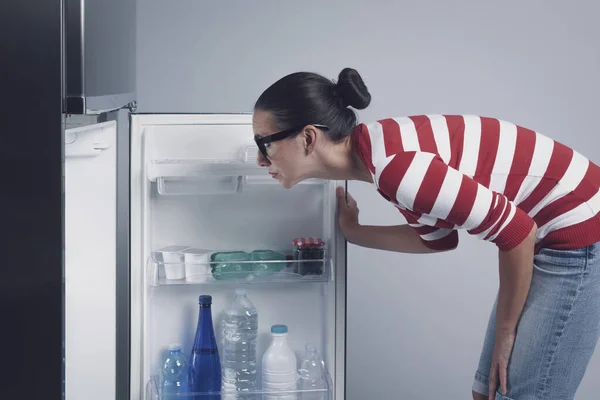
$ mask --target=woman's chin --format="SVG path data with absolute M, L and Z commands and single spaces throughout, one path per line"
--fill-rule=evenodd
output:
M 289 189 L 295 186 L 298 182 L 299 181 L 283 179 L 279 179 L 279 182 L 281 186 L 285 189 Z

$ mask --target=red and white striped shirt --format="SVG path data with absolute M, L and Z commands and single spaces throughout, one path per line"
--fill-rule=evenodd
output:
M 374 183 L 381 195 L 396 206 L 428 247 L 440 250 L 452 249 L 458 245 L 457 229 L 466 229 L 468 233 L 494 243 L 504 252 L 521 243 L 532 229 L 534 220 L 538 227 L 536 248 L 571 249 L 585 247 L 600 240 L 600 168 L 576 151 L 537 132 L 498 119 L 465 115 L 422 115 L 387 119 L 367 124 L 360 124 L 353 133 L 353 148 L 372 175 Z

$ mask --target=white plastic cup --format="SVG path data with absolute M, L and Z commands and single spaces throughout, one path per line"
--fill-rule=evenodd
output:
M 183 255 L 182 251 L 188 248 L 187 246 L 168 246 L 157 251 L 157 261 L 163 265 L 166 279 L 169 280 L 181 280 L 185 278 L 185 270 L 183 260 Z
M 200 283 L 205 282 L 208 280 L 211 273 L 210 260 L 211 251 L 203 249 L 188 249 L 184 252 L 185 272 L 186 282 Z

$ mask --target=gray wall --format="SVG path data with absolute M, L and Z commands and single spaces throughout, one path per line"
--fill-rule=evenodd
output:
M 597 21 L 600 7 L 594 0 L 578 1 L 576 8 L 565 1 L 446 2 L 418 1 L 386 2 L 314 1 L 222 1 L 209 3 L 195 0 L 139 0 L 138 65 L 139 109 L 145 112 L 248 112 L 261 91 L 282 75 L 299 70 L 312 70 L 334 78 L 343 67 L 350 66 L 360 70 L 373 96 L 372 106 L 361 114 L 362 120 L 422 113 L 472 113 L 506 119 L 539 131 L 572 146 L 599 163 L 600 130 L 597 125 L 600 87 L 600 25 Z M 348 399 L 468 399 L 489 312 L 498 284 L 495 246 L 462 235 L 460 249 L 448 254 L 417 256 L 395 254 L 353 247 L 349 248 Z M 351 183 L 351 192 L 358 199 L 363 223 L 376 224 L 403 223 L 400 215 L 367 185 Z M 600 349 L 595 355 L 577 399 L 595 399 L 600 389 Z

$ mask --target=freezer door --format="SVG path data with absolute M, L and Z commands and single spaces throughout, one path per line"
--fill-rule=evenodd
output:
M 115 381 L 116 355 L 115 351 L 116 323 L 116 171 L 116 139 L 117 125 L 115 121 L 66 130 L 65 135 L 65 381 L 65 400 L 98 400 L 115 399 Z

